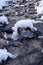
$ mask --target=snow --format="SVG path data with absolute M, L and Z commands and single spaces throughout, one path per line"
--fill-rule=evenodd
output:
M 43 0 L 42 0 L 40 1 L 39 2 L 39 6 L 43 6 Z
M 33 26 L 33 24 L 40 22 L 42 21 L 37 21 L 29 19 L 25 19 L 27 20 L 20 20 L 16 22 L 18 23 L 14 24 L 14 27 L 12 27 L 12 31 L 13 30 L 17 32 L 17 28 L 19 27 L 23 28 L 30 27 L 32 29 L 37 30 L 36 27 Z
M 18 34 L 15 32 L 13 32 L 12 37 L 13 40 L 17 40 L 18 38 Z
M 5 0 L 0 0 L 0 6 L 4 6 L 5 4 Z
M 17 56 L 17 54 L 12 54 L 5 49 L 0 49 L 0 62 L 1 62 L 3 61 L 1 60 L 6 61 L 8 57 L 12 58 L 16 58 Z
M 43 47 L 41 50 L 41 53 L 43 53 Z
M 7 39 L 7 33 L 5 31 L 4 37 L 6 40 L 6 44 L 9 44 L 9 41 Z
M 8 0 L 0 0 L 0 9 L 2 9 L 2 6 L 6 6 L 6 4 L 7 6 L 6 1 L 10 1 Z
M 20 1 L 18 0 L 11 0 L 14 2 Z
M 43 0 L 39 1 L 39 6 L 36 6 L 37 12 L 37 14 L 43 14 Z
M 4 38 L 7 39 L 7 36 L 5 31 Z
M 39 14 L 43 14 L 43 6 L 37 6 L 36 8 L 37 10 L 38 15 Z
M 18 27 L 24 28 L 28 27 L 32 29 L 30 30 L 34 30 L 37 31 L 37 28 L 32 25 L 40 22 L 42 21 L 37 21 L 29 19 L 25 19 L 27 20 L 20 20 L 16 22 L 18 23 L 14 24 L 14 27 L 12 27 L 12 31 L 13 29 L 14 31 L 12 36 L 13 40 L 17 40 L 18 39 L 18 35 L 17 31 Z
M 43 20 L 43 14 L 40 19 Z
M 0 0 L 0 6 L 5 6 L 6 5 L 5 0 Z
M 2 6 L 0 4 L 0 10 L 2 10 Z
M 4 15 L 2 16 L 0 16 L 0 23 L 4 24 L 3 23 L 9 24 L 7 17 Z

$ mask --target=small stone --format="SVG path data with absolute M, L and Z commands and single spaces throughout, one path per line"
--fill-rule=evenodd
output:
M 7 44 L 7 40 L 1 39 L 0 40 L 0 48 L 4 48 L 2 47 L 7 46 L 10 44 Z
M 20 42 L 17 42 L 17 41 L 13 43 L 15 47 L 16 46 L 19 46 L 20 44 Z

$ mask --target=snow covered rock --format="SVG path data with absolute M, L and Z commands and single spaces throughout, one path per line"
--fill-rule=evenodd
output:
M 40 19 L 41 20 L 43 21 L 43 14 Z
M 39 1 L 39 6 L 36 6 L 37 12 L 39 14 L 43 14 L 43 0 Z
M 4 6 L 5 4 L 5 0 L 0 0 L 0 6 Z
M 4 6 L 8 6 L 7 2 L 12 0 L 0 0 L 0 10 L 2 10 L 3 6 L 6 7 Z
M 5 0 L 0 0 L 0 6 L 2 7 L 6 5 Z
M 2 10 L 2 6 L 0 6 L 0 10 Z
M 12 36 L 13 40 L 17 40 L 18 38 L 18 31 L 17 33 L 18 27 L 23 28 L 29 27 L 32 31 L 33 30 L 37 31 L 37 28 L 32 25 L 40 22 L 42 21 L 37 21 L 29 19 L 25 19 L 27 20 L 23 20 L 17 21 L 16 25 L 15 23 L 13 28 L 12 26 L 12 30 L 14 30 L 13 35 Z
M 37 14 L 43 14 L 43 6 L 38 6 L 36 7 L 37 11 Z
M 40 1 L 39 2 L 39 6 L 43 6 L 43 0 L 42 0 Z
M 13 58 L 13 59 L 17 57 L 17 54 L 12 54 L 5 49 L 0 49 L 0 62 L 5 61 L 6 61 L 8 57 Z
M 5 24 L 3 23 L 8 24 L 9 24 L 7 17 L 4 15 L 2 16 L 0 16 L 0 23 Z
M 13 32 L 12 37 L 13 40 L 17 40 L 18 38 L 18 34 L 15 32 Z
M 6 2 L 10 0 L 0 0 L 0 6 L 6 6 L 7 5 Z

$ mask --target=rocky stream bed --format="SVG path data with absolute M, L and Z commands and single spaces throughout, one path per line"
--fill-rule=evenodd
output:
M 9 59 L 8 57 L 7 61 L 3 62 L 2 65 L 43 65 L 43 39 L 24 39 L 26 38 L 22 39 L 18 39 L 17 41 L 8 40 L 10 44 L 10 46 L 9 44 L 8 46 L 3 44 L 6 43 L 6 39 L 5 41 L 1 36 L 0 39 L 0 48 L 7 48 L 9 52 L 14 53 L 12 54 L 16 53 L 19 55 L 14 59 Z M 5 27 L 7 28 L 11 28 L 14 24 L 15 23 L 19 20 L 26 19 L 30 18 L 31 16 L 30 17 L 28 12 L 27 14 L 22 7 L 23 11 L 22 9 L 23 13 L 22 16 L 19 12 L 20 15 L 19 16 L 15 16 L 14 13 L 14 8 L 13 10 L 11 6 L 8 7 L 5 8 L 7 9 L 2 9 L 4 10 L 0 12 L 0 15 L 5 14 L 7 17 L 9 21 L 9 25 Z M 42 34 L 43 36 L 43 23 L 39 23 L 34 25 L 34 27 L 35 25 Z M 12 37 L 10 37 L 12 34 L 9 35 L 8 33 L 7 35 L 10 39 Z M 33 19 L 35 15 L 31 14 L 33 15 Z M 2 40 L 4 42 L 1 42 L 1 38 Z M 37 18 L 36 16 L 35 18 Z M 5 11 L 6 10 L 8 11 Z M 2 43 L 2 44 L 1 45 L 1 43 Z M 1 65 L 1 64 L 0 63 L 0 65 Z

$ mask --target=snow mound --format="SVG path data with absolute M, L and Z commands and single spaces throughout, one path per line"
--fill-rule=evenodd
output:
M 2 16 L 0 16 L 0 23 L 1 23 L 4 24 L 2 23 L 9 24 L 7 17 L 4 15 Z
M 1 62 L 3 61 L 1 60 L 6 61 L 8 57 L 12 58 L 16 58 L 17 56 L 17 54 L 12 54 L 5 49 L 0 49 L 0 62 Z

